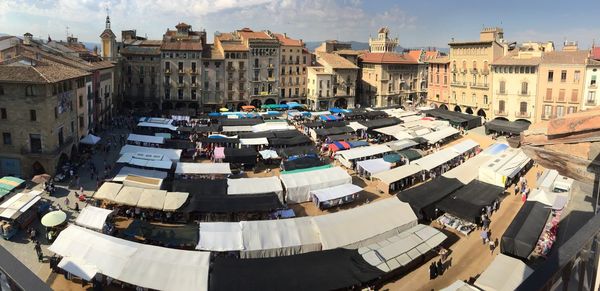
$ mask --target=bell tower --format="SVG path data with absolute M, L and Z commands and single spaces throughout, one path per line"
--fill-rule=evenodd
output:
M 108 8 L 107 13 L 105 24 L 105 29 L 100 36 L 101 40 L 101 57 L 106 60 L 114 60 L 116 57 L 116 35 L 112 32 L 110 18 L 108 14 Z
M 399 43 L 397 38 L 391 39 L 389 36 L 389 30 L 386 26 L 379 29 L 378 34 L 376 38 L 369 38 L 370 52 L 394 52 Z

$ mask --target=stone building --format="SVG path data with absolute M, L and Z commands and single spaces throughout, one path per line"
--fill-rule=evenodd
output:
M 0 130 L 3 138 L 0 147 L 0 175 L 13 175 L 23 177 L 28 177 L 45 172 L 53 175 L 58 167 L 75 155 L 78 138 L 78 111 L 74 108 L 78 102 L 77 91 L 85 86 L 85 78 L 92 75 L 87 71 L 46 58 L 41 54 L 23 52 L 19 55 L 0 63 Z
M 453 41 L 449 43 L 450 47 L 450 52 L 449 56 L 451 77 L 450 86 L 451 95 L 450 100 L 450 110 L 473 114 L 489 119 L 493 118 L 493 112 L 491 104 L 492 93 L 491 88 L 490 64 L 506 54 L 510 46 L 504 40 L 503 30 L 500 28 L 484 28 L 480 33 L 480 38 L 476 41 Z
M 316 52 L 316 65 L 308 68 L 308 78 L 307 92 L 308 98 L 307 103 L 309 108 L 315 110 L 326 110 L 331 107 L 348 108 L 354 108 L 356 98 L 357 76 L 360 68 L 348 60 L 334 53 Z
M 565 43 L 562 51 L 557 51 L 545 53 L 539 67 L 538 96 L 535 107 L 536 113 L 536 121 L 545 120 L 552 118 L 559 117 L 581 110 L 582 102 L 582 97 L 584 90 L 584 76 L 586 69 L 586 63 L 589 53 L 587 50 L 578 50 L 576 43 Z
M 224 81 L 225 93 L 222 99 L 213 98 L 209 104 L 213 104 L 214 110 L 218 106 L 224 105 L 228 108 L 241 108 L 241 106 L 249 104 L 249 91 L 248 93 L 249 83 L 247 73 L 249 64 L 248 59 L 248 54 L 249 50 L 238 35 L 234 33 L 217 33 L 214 38 L 214 44 L 211 50 L 211 58 L 216 58 L 223 59 L 225 70 Z
M 283 103 L 291 101 L 306 104 L 306 93 L 307 71 L 307 66 L 310 66 L 312 62 L 311 54 L 306 49 L 304 43 L 300 40 L 293 39 L 284 34 L 274 34 L 281 44 L 280 79 L 280 103 Z
M 195 115 L 196 110 L 200 107 L 202 101 L 200 91 L 207 94 L 212 93 L 219 92 L 220 88 L 215 88 L 212 90 L 206 85 L 211 81 L 208 76 L 202 75 L 202 58 L 203 48 L 206 43 L 206 31 L 193 31 L 191 25 L 184 23 L 180 23 L 176 26 L 176 30 L 169 30 L 164 34 L 160 50 L 161 54 L 160 83 L 160 95 L 162 98 L 162 109 L 181 111 L 180 113 L 187 115 Z
M 429 79 L 427 85 L 427 98 L 428 104 L 438 108 L 438 107 L 448 109 L 450 98 L 449 84 L 450 78 L 449 79 L 450 62 L 448 56 L 436 58 L 428 61 L 428 75 Z
M 592 47 L 587 63 L 585 75 L 584 89 L 582 105 L 582 111 L 599 105 L 597 93 L 598 89 L 598 81 L 600 78 L 600 48 L 596 47 Z

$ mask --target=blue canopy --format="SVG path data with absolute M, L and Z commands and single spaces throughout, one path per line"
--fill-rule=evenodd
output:
M 302 104 L 300 104 L 296 102 L 290 102 L 286 103 L 286 104 L 289 109 L 291 109 L 300 107 L 304 107 L 304 105 Z
M 356 147 L 369 146 L 369 143 L 365 141 L 348 141 L 349 144 L 354 148 Z
M 324 121 L 333 121 L 338 120 L 341 118 L 334 115 L 328 114 L 330 115 L 320 115 L 319 118 Z
M 213 117 L 217 117 L 221 115 L 219 112 L 212 112 L 207 114 L 209 115 L 207 116 Z
M 336 113 L 334 114 L 341 113 L 346 113 L 351 112 L 351 110 L 345 109 L 334 107 L 335 108 L 331 108 L 327 111 L 329 111 L 332 113 Z

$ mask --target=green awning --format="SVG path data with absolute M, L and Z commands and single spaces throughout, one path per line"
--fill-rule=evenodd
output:
M 400 151 L 399 150 L 398 154 L 403 156 L 409 160 L 410 161 L 412 161 L 418 159 L 422 157 L 422 155 L 419 151 L 412 149 L 408 149 Z
M 0 197 L 1 199 L 4 195 L 5 196 L 11 192 L 9 191 L 4 189 L 0 189 Z
M 26 181 L 24 180 L 19 178 L 8 176 L 6 176 L 0 179 L 0 189 L 5 189 L 3 190 L 11 191 L 15 188 L 18 187 Z
M 300 169 L 299 169 L 288 171 L 283 171 L 279 174 L 291 174 L 296 173 L 307 172 L 311 171 L 325 169 L 330 168 L 333 166 L 330 164 L 329 164 L 321 166 L 308 168 Z

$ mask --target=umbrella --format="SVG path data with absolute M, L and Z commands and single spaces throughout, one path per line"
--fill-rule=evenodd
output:
M 41 222 L 43 226 L 50 227 L 54 227 L 59 225 L 65 222 L 67 217 L 66 213 L 62 211 L 58 210 L 59 211 L 53 211 L 48 213 L 42 217 Z
M 401 159 L 400 155 L 396 154 L 389 154 L 384 156 L 383 155 L 383 160 L 390 163 L 395 163 L 400 161 Z
M 224 112 L 226 112 L 230 110 L 227 108 L 223 107 L 219 109 L 219 111 Z
M 42 184 L 40 183 L 48 182 L 51 178 L 51 176 L 47 174 L 39 174 L 41 175 L 37 175 L 32 178 L 31 181 L 37 184 Z

